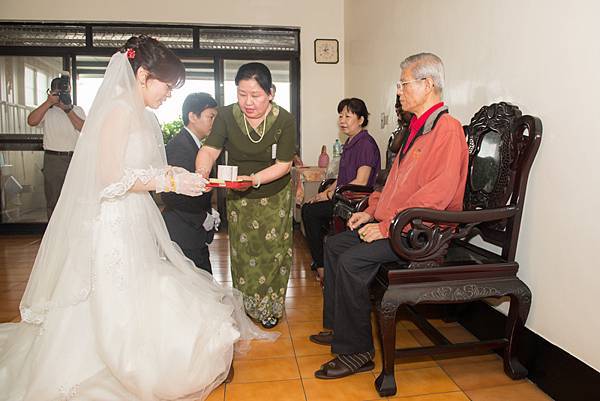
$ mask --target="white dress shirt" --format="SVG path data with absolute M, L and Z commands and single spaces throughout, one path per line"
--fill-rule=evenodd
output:
M 44 128 L 43 147 L 46 150 L 65 152 L 73 151 L 80 134 L 74 127 L 66 113 L 60 108 L 55 106 L 48 109 L 41 121 L 40 126 Z M 72 111 L 80 118 L 85 120 L 85 112 L 80 106 L 74 106 Z

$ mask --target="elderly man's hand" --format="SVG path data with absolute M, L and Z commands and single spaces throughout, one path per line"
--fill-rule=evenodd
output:
M 350 218 L 348 219 L 347 226 L 352 230 L 353 230 L 362 225 L 371 221 L 373 217 L 369 214 L 365 212 L 357 212 L 352 214 Z
M 369 243 L 381 239 L 385 238 L 381 232 L 378 223 L 372 223 L 364 226 L 358 231 L 360 237 L 362 241 Z

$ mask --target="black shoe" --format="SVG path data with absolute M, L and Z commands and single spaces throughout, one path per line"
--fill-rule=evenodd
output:
M 279 320 L 279 319 L 274 317 L 270 317 L 270 318 L 263 319 L 261 322 L 261 324 L 265 329 L 269 329 L 273 328 L 278 324 Z
M 374 369 L 374 361 L 369 361 L 359 366 L 354 365 L 350 365 L 341 361 L 338 356 L 327 363 L 321 366 L 319 370 L 315 372 L 315 377 L 321 379 L 336 379 L 348 376 L 356 373 L 365 372 L 369 371 Z
M 310 267 L 312 271 L 316 271 L 318 266 L 316 263 L 316 262 L 313 261 L 310 266 Z
M 329 331 L 322 331 L 317 334 L 309 336 L 309 340 L 312 342 L 320 345 L 329 346 L 332 344 L 333 338 L 333 332 Z

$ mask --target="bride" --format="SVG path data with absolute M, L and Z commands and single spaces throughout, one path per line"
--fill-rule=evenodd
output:
M 20 308 L 22 322 L 0 325 L 0 401 L 38 401 L 71 400 L 99 401 L 203 399 L 227 377 L 234 351 L 245 339 L 274 339 L 277 335 L 259 331 L 244 314 L 240 293 L 215 283 L 211 276 L 193 265 L 170 240 L 161 215 L 148 191 L 172 191 L 191 196 L 201 195 L 206 179 L 180 168 L 167 166 L 160 128 L 155 117 L 146 107 L 157 108 L 170 95 L 172 88 L 183 85 L 185 72 L 181 61 L 161 43 L 147 36 L 131 37 L 111 59 L 76 148 L 57 207 L 47 227 Z

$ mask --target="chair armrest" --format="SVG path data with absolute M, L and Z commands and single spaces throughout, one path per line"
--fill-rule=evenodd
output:
M 334 194 L 334 199 L 339 200 L 348 203 L 356 201 L 361 200 L 365 197 L 368 197 L 369 194 L 373 192 L 373 187 L 364 185 L 349 184 L 338 187 L 335 191 Z
M 322 180 L 319 186 L 318 191 L 320 193 L 324 191 L 337 179 L 334 178 L 330 178 Z
M 351 184 L 347 184 L 337 188 L 334 193 L 333 197 L 334 203 L 334 215 L 346 220 L 354 213 L 365 209 L 368 203 L 368 197 L 371 192 L 373 192 L 373 188 L 369 186 Z
M 351 184 L 347 184 L 341 186 L 336 189 L 336 193 L 349 192 L 347 191 L 354 192 L 362 192 L 369 193 L 373 192 L 373 188 L 371 186 L 363 185 Z
M 506 219 L 516 215 L 519 207 L 511 205 L 506 207 L 482 210 L 468 211 L 445 211 L 423 208 L 413 208 L 404 210 L 397 215 L 390 225 L 390 239 L 392 248 L 402 258 L 410 262 L 419 262 L 440 260 L 446 253 L 451 240 L 465 238 L 480 223 Z M 409 231 L 404 231 L 406 226 Z

